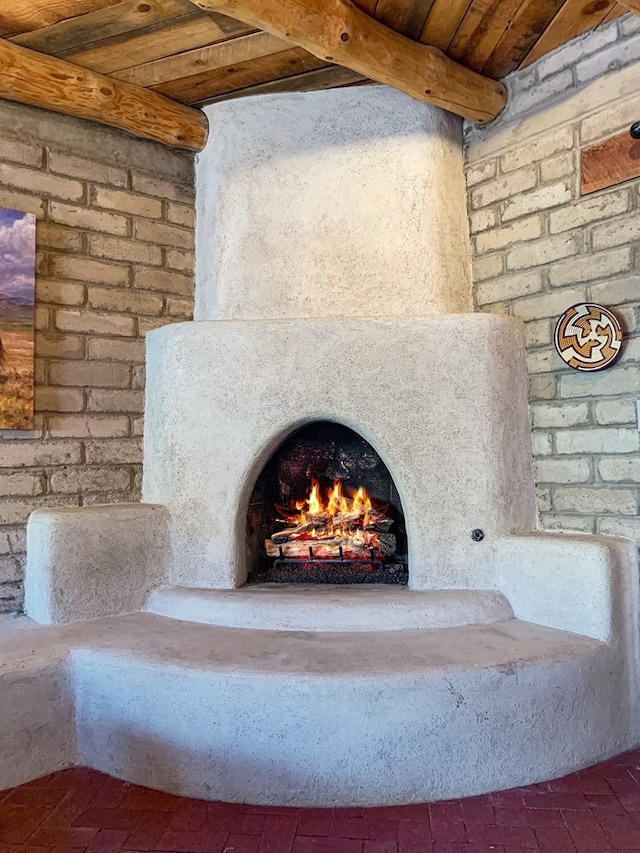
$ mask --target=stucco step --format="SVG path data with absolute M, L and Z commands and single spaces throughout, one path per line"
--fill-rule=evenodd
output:
M 330 805 L 404 803 L 469 795 L 560 775 L 628 747 L 634 737 L 626 688 L 612 676 L 612 648 L 594 639 L 513 619 L 482 625 L 421 630 L 328 632 L 251 630 L 186 622 L 142 613 L 58 627 L 36 627 L 10 632 L 0 644 L 0 708 L 4 720 L 0 740 L 8 758 L 0 779 L 7 786 L 45 771 L 32 755 L 40 753 L 38 715 L 51 718 L 52 691 L 65 723 L 64 743 L 46 738 L 46 761 L 54 768 L 76 762 L 131 781 L 189 796 L 280 805 Z M 30 710 L 27 718 L 21 700 L 28 685 Z M 70 740 L 69 726 L 75 726 L 75 742 Z M 38 748 L 24 749 L 27 740 Z
M 148 612 L 185 621 L 240 628 L 293 631 L 393 631 L 413 629 L 433 629 L 498 622 L 513 618 L 513 611 L 502 593 L 490 590 L 437 590 L 419 591 L 387 585 L 261 584 L 233 590 L 212 590 L 181 587 L 166 587 L 155 590 L 151 595 L 146 608 Z
M 41 626 L 24 617 L 15 623 L 7 619 L 0 621 L 0 673 L 29 666 L 50 665 L 70 655 L 74 658 L 95 653 L 118 659 L 133 659 L 164 664 L 179 664 L 196 669 L 228 671 L 249 671 L 318 674 L 394 674 L 455 666 L 469 669 L 531 663 L 599 653 L 606 645 L 592 638 L 515 619 L 486 624 L 434 629 L 407 629 L 403 631 L 361 631 L 325 632 L 246 629 L 188 622 L 147 613 L 132 614 L 60 626 Z
M 609 647 L 592 639 L 515 620 L 469 627 L 379 632 L 278 632 L 202 625 L 142 614 L 113 620 L 111 629 L 76 645 L 72 655 L 79 754 L 81 762 L 129 780 L 178 793 L 207 798 L 274 804 L 332 805 L 401 803 L 473 794 L 557 775 L 628 745 L 623 726 L 611 724 L 621 705 L 602 698 L 610 667 Z
M 78 625 L 78 635 L 72 643 L 74 659 L 95 654 L 121 661 L 132 660 L 165 666 L 174 665 L 202 671 L 284 674 L 288 678 L 291 674 L 318 675 L 392 676 L 396 679 L 406 673 L 433 671 L 439 672 L 452 667 L 467 671 L 557 662 L 596 655 L 607 646 L 591 638 L 513 619 L 486 625 L 398 631 L 326 632 L 259 630 L 200 624 L 170 619 L 151 614 L 133 614 Z

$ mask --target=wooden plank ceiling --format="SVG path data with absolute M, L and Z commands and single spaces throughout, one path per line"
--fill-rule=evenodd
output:
M 203 5 L 193 0 L 0 0 L 0 49 L 6 42 L 55 58 L 119 82 L 143 88 L 185 105 L 197 106 L 249 94 L 318 89 L 366 84 L 370 80 L 362 73 L 313 54 L 298 45 L 310 43 L 298 38 L 284 39 L 277 29 L 268 32 L 250 25 L 228 15 L 231 10 L 243 8 L 243 2 L 208 0 Z M 435 46 L 458 64 L 495 81 L 528 64 L 572 38 L 640 4 L 640 0 L 627 0 L 628 6 L 613 0 L 353 0 L 353 5 L 388 28 L 420 44 Z M 0 94 L 8 98 L 6 87 Z

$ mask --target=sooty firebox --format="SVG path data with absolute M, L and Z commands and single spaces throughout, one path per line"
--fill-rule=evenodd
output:
M 301 428 L 284 441 L 269 461 L 257 481 L 249 505 L 247 527 L 248 582 L 359 583 L 383 583 L 406 584 L 408 580 L 406 534 L 400 498 L 390 473 L 379 455 L 369 443 L 348 427 L 328 421 L 318 421 Z

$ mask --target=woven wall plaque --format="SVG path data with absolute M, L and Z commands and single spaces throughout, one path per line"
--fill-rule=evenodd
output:
M 579 303 L 566 310 L 559 319 L 555 329 L 554 342 L 560 357 L 572 368 L 582 371 L 598 371 L 611 366 L 620 355 L 623 336 L 622 328 L 618 319 L 608 308 L 594 303 Z

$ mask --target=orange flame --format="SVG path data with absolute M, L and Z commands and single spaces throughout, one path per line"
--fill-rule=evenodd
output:
M 308 493 L 305 498 L 288 507 L 275 504 L 280 517 L 277 521 L 288 525 L 287 529 L 273 535 L 266 546 L 272 553 L 278 547 L 281 553 L 304 556 L 305 543 L 313 544 L 315 557 L 330 559 L 338 555 L 347 559 L 379 554 L 383 546 L 380 538 L 392 522 L 385 515 L 387 507 L 374 507 L 372 501 L 363 485 L 345 495 L 341 482 L 336 480 L 331 488 L 323 490 L 316 478 L 312 480 Z M 385 547 L 390 544 L 385 539 Z
M 296 519 L 291 519 L 303 524 L 315 516 L 329 516 L 333 518 L 339 515 L 354 514 L 366 517 L 372 509 L 372 502 L 365 488 L 361 486 L 353 493 L 350 499 L 343 494 L 341 481 L 335 481 L 332 490 L 326 495 L 326 503 L 323 499 L 320 485 L 317 480 L 313 479 L 308 496 L 304 500 L 296 501 L 295 506 L 301 515 Z

